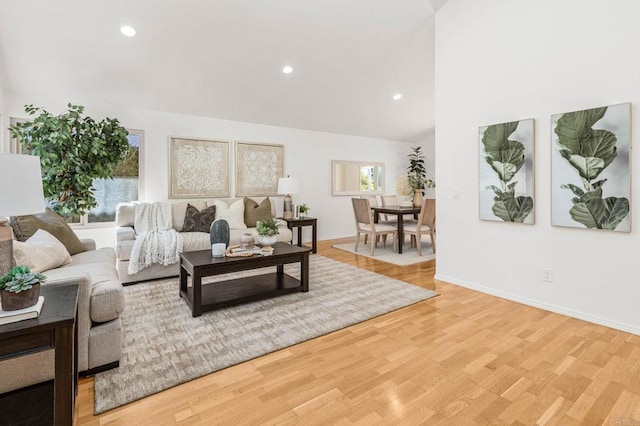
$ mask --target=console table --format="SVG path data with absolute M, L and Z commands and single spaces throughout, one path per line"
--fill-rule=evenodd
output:
M 280 219 L 287 222 L 288 227 L 293 233 L 293 228 L 297 228 L 297 245 L 302 247 L 302 227 L 307 226 L 312 226 L 312 253 L 317 253 L 317 218 L 305 217 L 307 218 L 302 218 Z
M 75 324 L 77 314 L 78 284 L 58 286 L 52 285 L 41 285 L 41 294 L 45 299 L 40 315 L 36 318 L 0 325 L 0 361 L 51 349 L 55 350 L 55 373 L 53 387 L 53 425 L 72 425 L 77 381 L 77 328 Z M 19 389 L 0 396 L 3 408 L 0 412 L 0 424 L 11 424 L 34 421 L 38 424 L 43 424 L 42 419 L 20 420 L 25 413 L 31 414 L 35 411 L 33 406 L 23 406 L 29 398 L 20 394 L 24 392 L 31 392 L 35 387 L 31 386 L 23 390 Z M 14 403 L 4 403 L 8 401 L 17 401 Z

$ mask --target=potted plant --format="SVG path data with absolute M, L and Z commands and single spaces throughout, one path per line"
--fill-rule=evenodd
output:
M 409 184 L 413 191 L 414 192 L 413 205 L 417 207 L 421 206 L 423 201 L 423 190 L 426 188 L 435 188 L 435 182 L 431 179 L 427 179 L 426 174 L 426 170 L 424 158 L 420 146 L 412 147 L 413 151 L 412 153 L 408 155 L 410 162 L 409 166 L 407 167 Z
M 44 195 L 46 199 L 52 202 L 52 210 L 65 217 L 81 216 L 97 205 L 93 192 L 93 181 L 97 178 L 108 179 L 113 177 L 114 170 L 120 161 L 126 158 L 129 152 L 128 131 L 122 127 L 117 119 L 107 118 L 97 121 L 90 117 L 83 116 L 84 107 L 68 103 L 68 110 L 56 116 L 42 108 L 26 104 L 25 113 L 35 117 L 28 121 L 9 126 L 10 135 L 20 141 L 22 153 L 40 156 L 42 171 Z
M 276 222 L 273 219 L 265 221 L 256 221 L 256 230 L 258 234 L 258 241 L 262 246 L 263 250 L 268 250 L 277 240 L 276 235 L 280 233 Z
M 40 284 L 46 281 L 46 277 L 39 273 L 31 272 L 29 268 L 25 266 L 14 266 L 7 274 L 0 278 L 0 296 L 2 309 L 5 311 L 10 311 L 22 309 L 35 305 L 37 303 L 40 292 Z
M 308 204 L 304 203 L 298 206 L 300 217 L 300 218 L 304 218 L 306 217 L 308 212 L 311 209 L 306 205 Z

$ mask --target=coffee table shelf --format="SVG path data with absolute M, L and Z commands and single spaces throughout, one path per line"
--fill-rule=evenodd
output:
M 309 288 L 309 253 L 311 249 L 307 247 L 298 247 L 283 243 L 275 243 L 273 255 L 267 256 L 254 256 L 247 258 L 214 258 L 209 250 L 182 253 L 180 259 L 180 295 L 191 309 L 193 318 L 199 316 L 204 312 L 239 304 L 297 292 L 307 292 Z M 210 276 L 273 266 L 277 267 L 274 272 L 227 280 L 203 285 L 202 278 Z M 300 263 L 300 280 L 290 276 L 284 273 L 284 264 Z M 188 287 L 188 275 L 192 276 L 192 286 Z
M 249 277 L 230 280 L 207 284 L 203 285 L 201 294 L 202 312 L 210 311 L 221 308 L 288 294 L 299 292 L 301 291 L 300 281 L 284 273 L 280 280 L 277 273 L 270 273 Z M 193 299 L 193 287 L 187 288 L 187 296 L 185 300 L 190 307 Z

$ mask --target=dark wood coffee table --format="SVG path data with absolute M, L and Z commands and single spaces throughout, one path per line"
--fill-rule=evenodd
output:
M 181 253 L 180 258 L 180 295 L 191 308 L 193 317 L 199 316 L 204 312 L 214 310 L 219 308 L 301 291 L 306 293 L 309 289 L 309 256 L 310 248 L 291 245 L 284 243 L 275 243 L 272 255 L 268 256 L 234 257 L 214 258 L 209 250 Z M 202 278 L 217 275 L 266 267 L 276 266 L 276 272 L 202 285 Z M 294 278 L 284 273 L 284 264 L 301 263 L 300 280 Z M 190 274 L 192 278 L 192 287 L 187 287 L 187 278 Z

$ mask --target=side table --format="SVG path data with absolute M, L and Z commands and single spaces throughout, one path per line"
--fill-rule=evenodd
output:
M 41 314 L 36 318 L 0 325 L 0 361 L 51 349 L 55 350 L 55 368 L 53 400 L 53 425 L 73 425 L 74 407 L 77 383 L 77 328 L 75 324 L 77 314 L 78 284 L 56 286 L 41 286 L 41 294 L 45 299 Z M 19 415 L 18 413 L 29 412 L 30 407 L 23 407 L 19 406 L 9 407 L 4 406 L 0 415 L 0 424 L 7 420 L 10 424 L 15 423 L 10 417 L 5 420 L 5 416 Z M 0 396 L 1 400 L 24 390 L 19 389 Z M 23 391 L 28 392 L 31 386 Z
M 303 218 L 293 218 L 289 219 L 279 218 L 282 220 L 286 221 L 289 229 L 293 232 L 293 228 L 297 228 L 297 245 L 302 247 L 302 227 L 307 226 L 312 226 L 312 253 L 316 254 L 317 250 L 317 219 L 310 217 Z

